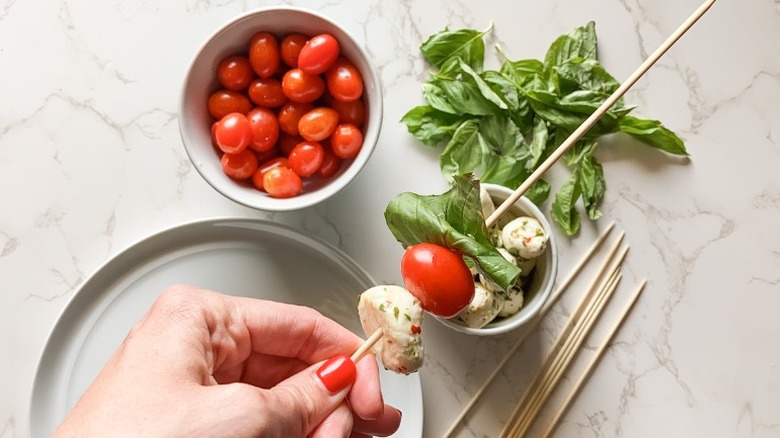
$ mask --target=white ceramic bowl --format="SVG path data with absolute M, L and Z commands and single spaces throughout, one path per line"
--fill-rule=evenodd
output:
M 286 7 L 272 7 L 255 10 L 240 16 L 222 26 L 204 42 L 194 57 L 187 72 L 181 93 L 179 109 L 179 128 L 186 151 L 196 169 L 211 186 L 230 199 L 250 207 L 271 211 L 286 211 L 304 208 L 320 202 L 336 194 L 355 178 L 370 157 L 378 139 L 382 120 L 382 92 L 380 79 L 365 50 L 340 26 L 322 15 L 302 8 Z M 342 55 L 351 61 L 361 73 L 364 83 L 364 93 L 363 98 L 366 109 L 366 122 L 363 127 L 364 143 L 358 156 L 351 160 L 344 160 L 337 174 L 329 179 L 313 178 L 304 178 L 304 192 L 296 197 L 284 199 L 273 198 L 246 183 L 237 182 L 224 174 L 221 167 L 220 158 L 212 145 L 210 129 L 213 121 L 206 106 L 209 95 L 220 88 L 216 76 L 217 64 L 227 56 L 247 52 L 250 38 L 258 31 L 266 31 L 275 34 L 279 40 L 285 35 L 296 32 L 311 36 L 326 32 L 331 34 L 339 41 Z
M 506 333 L 521 327 L 538 315 L 545 302 L 549 299 L 553 289 L 557 272 L 558 261 L 555 237 L 549 222 L 539 208 L 526 198 L 522 196 L 498 222 L 499 226 L 505 224 L 512 218 L 520 216 L 528 216 L 537 219 L 548 233 L 549 239 L 546 250 L 537 260 L 529 287 L 524 288 L 525 293 L 524 304 L 519 312 L 509 317 L 503 318 L 499 317 L 482 328 L 472 328 L 466 326 L 456 318 L 450 319 L 440 319 L 443 324 L 458 331 L 470 334 L 484 336 L 496 335 Z M 499 185 L 484 183 L 482 185 L 491 196 L 495 205 L 499 205 L 512 194 L 512 190 Z

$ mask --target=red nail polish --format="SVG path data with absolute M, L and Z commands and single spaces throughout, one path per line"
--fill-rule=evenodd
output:
M 350 385 L 354 382 L 356 375 L 356 369 L 355 365 L 347 355 L 338 355 L 331 358 L 322 365 L 316 372 L 317 375 L 326 387 L 332 393 L 337 393 Z

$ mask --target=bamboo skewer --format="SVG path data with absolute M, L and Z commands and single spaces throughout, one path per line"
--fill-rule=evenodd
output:
M 616 259 L 612 260 L 606 272 L 610 273 L 607 278 L 597 277 L 589 289 L 588 293 L 576 310 L 569 319 L 564 329 L 555 341 L 553 350 L 522 401 L 515 409 L 509 418 L 517 420 L 508 421 L 500 436 L 516 436 L 518 430 L 526 430 L 533 417 L 546 399 L 545 391 L 551 385 L 550 381 L 557 381 L 554 374 L 565 364 L 569 364 L 564 360 L 566 355 L 571 353 L 571 348 L 579 348 L 578 337 L 583 328 L 589 329 L 594 320 L 594 312 L 597 317 L 603 307 L 603 298 L 612 293 L 608 286 L 612 284 L 628 248 L 626 247 Z M 511 426 L 511 435 L 507 435 L 510 431 Z
M 542 318 L 546 313 L 557 301 L 570 284 L 606 239 L 614 227 L 615 224 L 613 220 L 580 259 L 568 276 L 564 279 L 550 298 L 544 305 L 535 319 L 522 329 L 522 331 L 518 338 L 493 371 L 481 386 L 472 396 L 470 400 L 453 421 L 451 425 L 442 438 L 448 438 L 458 427 L 461 422 L 484 392 L 498 375 L 507 363 L 514 355 Z M 617 249 L 618 245 L 614 245 L 613 252 Z M 623 236 L 622 234 L 618 241 L 622 240 Z
M 486 220 L 486 225 L 489 227 L 508 211 L 515 202 L 572 146 L 632 87 L 707 11 L 717 0 L 707 0 L 666 40 L 625 80 L 592 114 L 508 197 Z M 382 336 L 381 329 L 377 329 L 361 347 L 353 354 L 354 360 L 359 360 Z
M 536 416 L 576 354 L 579 348 L 606 304 L 611 297 L 622 275 L 618 268 L 600 288 L 600 292 L 591 302 L 586 312 L 563 339 L 563 344 L 554 357 L 552 364 L 544 369 L 543 378 L 536 392 L 532 394 L 531 402 L 525 405 L 525 410 L 522 411 L 520 418 L 512 432 L 512 436 L 522 437 L 531 425 Z
M 707 0 L 628 77 L 593 113 L 522 183 L 490 216 L 486 221 L 488 227 L 504 214 L 549 168 L 596 123 L 660 58 L 702 17 L 716 0 Z
M 590 377 L 594 368 L 607 348 L 643 290 L 647 280 L 643 280 L 638 286 L 632 294 L 629 300 L 620 313 L 617 320 L 603 340 L 587 365 L 583 373 L 575 383 L 546 429 L 542 435 L 542 438 L 547 438 L 554 432 L 563 416 L 567 411 L 570 405 L 581 389 L 583 385 Z

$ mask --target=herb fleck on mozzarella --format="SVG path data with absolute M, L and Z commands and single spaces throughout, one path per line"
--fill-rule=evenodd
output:
M 502 230 L 502 242 L 504 247 L 510 252 L 526 259 L 537 257 L 543 253 L 546 247 L 548 239 L 548 235 L 537 219 L 529 217 L 519 217 L 514 219 L 504 226 Z
M 390 285 L 372 287 L 361 294 L 358 305 L 358 310 L 362 326 L 367 336 L 375 332 L 377 328 L 382 328 L 383 336 L 374 347 L 375 354 L 379 357 L 386 368 L 392 371 L 405 374 L 413 373 L 423 365 L 423 347 L 420 327 L 422 322 L 423 311 L 419 301 L 410 293 L 402 287 Z

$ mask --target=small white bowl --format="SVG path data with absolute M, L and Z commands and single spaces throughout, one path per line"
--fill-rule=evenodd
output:
M 353 180 L 365 165 L 373 151 L 380 133 L 383 112 L 381 83 L 379 76 L 369 60 L 368 54 L 343 28 L 329 19 L 315 12 L 296 7 L 269 7 L 246 13 L 223 25 L 205 41 L 194 57 L 187 72 L 181 93 L 179 108 L 179 129 L 187 153 L 195 168 L 212 187 L 227 197 L 246 206 L 269 211 L 287 211 L 301 209 L 318 203 L 336 194 Z M 248 184 L 233 180 L 223 173 L 219 157 L 212 145 L 210 128 L 213 122 L 207 108 L 207 101 L 211 93 L 221 88 L 218 84 L 216 70 L 218 63 L 227 56 L 247 52 L 251 36 L 260 31 L 272 32 L 279 38 L 294 32 L 312 36 L 322 33 L 330 33 L 339 41 L 342 55 L 351 61 L 361 73 L 364 83 L 363 99 L 366 109 L 366 122 L 363 128 L 364 142 L 361 150 L 357 157 L 351 160 L 344 160 L 337 174 L 328 179 L 308 178 L 304 180 L 304 192 L 295 197 L 284 199 L 273 198 Z
M 498 221 L 499 225 L 505 224 L 512 218 L 520 216 L 528 216 L 537 219 L 548 233 L 549 239 L 546 250 L 537 260 L 530 286 L 524 289 L 525 294 L 523 306 L 519 312 L 509 317 L 503 318 L 499 317 L 482 328 L 474 328 L 466 326 L 456 318 L 448 319 L 439 319 L 442 323 L 451 328 L 464 333 L 482 336 L 488 336 L 506 333 L 521 327 L 537 316 L 545 303 L 550 298 L 555 282 L 558 264 L 557 247 L 554 234 L 549 222 L 539 208 L 525 197 L 521 197 L 504 216 Z M 486 183 L 481 184 L 486 189 L 492 198 L 495 205 L 499 205 L 513 193 L 511 189 L 498 185 Z

